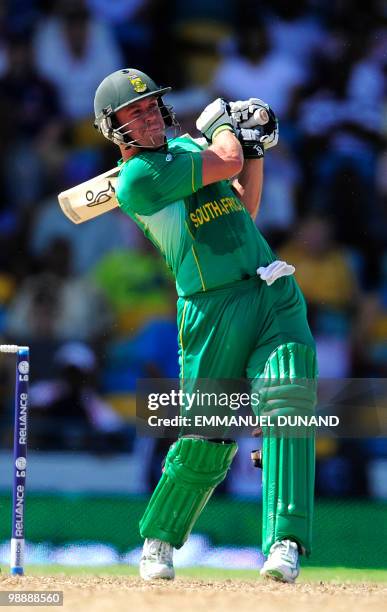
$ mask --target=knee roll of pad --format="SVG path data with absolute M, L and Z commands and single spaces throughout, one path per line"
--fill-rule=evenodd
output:
M 260 384 L 259 399 L 259 414 L 275 415 L 305 415 L 313 413 L 316 402 L 316 385 L 317 367 L 315 353 L 311 347 L 294 343 L 290 343 L 279 346 L 270 356 L 266 364 Z
M 212 441 L 196 437 L 183 437 L 171 446 L 165 460 L 164 471 L 140 522 L 140 533 L 143 538 L 156 538 L 170 543 L 176 548 L 180 548 L 186 540 L 195 522 L 218 484 L 224 479 L 237 451 L 237 444 L 232 441 Z

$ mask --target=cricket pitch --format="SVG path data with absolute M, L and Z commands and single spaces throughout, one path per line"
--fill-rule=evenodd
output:
M 238 612 L 255 610 L 273 612 L 311 612 L 329 609 L 337 612 L 353 610 L 370 612 L 383 609 L 387 599 L 387 582 L 352 582 L 308 581 L 290 585 L 266 581 L 259 578 L 246 580 L 237 578 L 215 579 L 179 577 L 173 582 L 166 581 L 145 583 L 135 576 L 100 574 L 95 569 L 94 575 L 73 575 L 59 574 L 35 576 L 12 577 L 3 573 L 0 578 L 0 590 L 55 590 L 64 592 L 64 607 L 50 606 L 50 609 L 83 612 L 127 611 L 132 610 L 169 612 L 206 610 L 228 612 Z M 13 610 L 25 611 L 25 606 L 12 606 Z M 47 607 L 34 606 L 34 610 L 47 610 Z

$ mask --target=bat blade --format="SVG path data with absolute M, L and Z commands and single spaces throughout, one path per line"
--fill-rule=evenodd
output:
M 64 214 L 75 224 L 79 224 L 96 217 L 118 207 L 118 202 L 116 196 L 116 184 L 120 168 L 116 167 L 100 175 L 62 192 L 58 196 L 59 204 Z

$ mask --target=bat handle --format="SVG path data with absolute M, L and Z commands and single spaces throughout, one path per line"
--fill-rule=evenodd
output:
M 261 107 L 257 109 L 254 113 L 254 119 L 256 123 L 256 125 L 265 125 L 269 120 L 269 116 L 266 110 L 266 109 Z

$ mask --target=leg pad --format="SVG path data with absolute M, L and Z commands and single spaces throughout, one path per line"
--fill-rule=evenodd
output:
M 263 427 L 263 441 L 262 456 L 263 472 L 262 476 L 263 490 L 263 551 L 267 556 L 273 543 L 283 539 L 290 539 L 297 542 L 305 554 L 309 555 L 311 550 L 314 493 L 315 453 L 314 428 L 308 426 L 297 431 L 293 438 L 289 433 L 292 428 L 274 427 Z M 311 347 L 295 343 L 288 343 L 277 348 L 270 356 L 261 379 L 258 383 L 261 387 L 260 396 L 260 414 L 272 415 L 275 424 L 275 417 L 279 415 L 313 415 L 316 401 L 316 383 L 317 369 L 315 353 Z
M 194 524 L 216 487 L 225 477 L 237 451 L 237 444 L 232 441 L 212 441 L 196 437 L 183 437 L 171 446 L 167 455 L 163 474 L 150 500 L 143 517 L 140 522 L 140 533 L 143 538 L 156 538 L 170 543 L 176 548 L 180 548 L 188 537 Z

